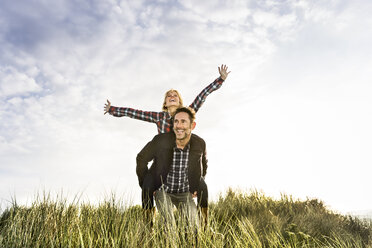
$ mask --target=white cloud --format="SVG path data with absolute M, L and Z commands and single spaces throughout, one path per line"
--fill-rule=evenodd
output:
M 246 1 L 241 1 L 237 0 L 235 1 L 219 1 L 215 2 L 211 1 L 202 1 L 204 2 L 197 1 L 193 1 L 181 2 L 182 6 L 186 8 L 188 12 L 194 13 L 204 20 L 204 22 L 208 22 L 217 23 L 223 25 L 228 25 L 232 23 L 245 23 L 250 15 L 251 11 Z
M 1 70 L 0 71 L 0 97 L 6 97 L 14 95 L 22 95 L 30 93 L 41 92 L 41 87 L 35 82 L 34 78 L 29 76 L 24 73 L 20 72 L 13 68 L 6 68 Z

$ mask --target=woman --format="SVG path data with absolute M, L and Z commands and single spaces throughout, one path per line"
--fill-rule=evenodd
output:
M 108 99 L 104 107 L 104 114 L 108 113 L 116 117 L 120 117 L 125 116 L 136 119 L 154 123 L 157 125 L 158 133 L 166 133 L 172 131 L 173 123 L 173 114 L 175 113 L 176 109 L 183 106 L 183 102 L 181 97 L 177 90 L 172 89 L 166 92 L 162 108 L 162 112 L 143 111 L 125 107 L 113 107 Z M 202 105 L 209 94 L 220 88 L 230 72 L 227 72 L 228 67 L 225 65 L 221 65 L 218 69 L 220 76 L 213 82 L 200 92 L 193 102 L 189 105 L 196 113 Z M 154 208 L 153 193 L 155 189 L 154 189 L 151 175 L 147 175 L 142 186 L 140 185 L 142 189 L 142 207 L 152 212 Z M 204 217 L 205 223 L 207 223 L 208 209 L 208 193 L 207 186 L 203 178 L 200 181 L 199 189 L 197 193 L 197 200 L 198 204 L 201 208 Z

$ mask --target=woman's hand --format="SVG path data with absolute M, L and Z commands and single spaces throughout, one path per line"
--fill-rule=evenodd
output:
M 104 106 L 104 112 L 105 110 L 104 114 L 108 113 L 111 106 L 111 104 L 109 100 L 107 100 L 107 102 Z
M 228 75 L 231 71 L 227 72 L 228 67 L 227 66 L 222 64 L 221 67 L 218 67 L 218 70 L 220 74 L 221 79 L 226 80 L 226 79 Z

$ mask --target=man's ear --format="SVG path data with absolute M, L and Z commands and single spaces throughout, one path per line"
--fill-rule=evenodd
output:
M 191 130 L 193 130 L 195 128 L 196 124 L 195 120 L 191 125 Z

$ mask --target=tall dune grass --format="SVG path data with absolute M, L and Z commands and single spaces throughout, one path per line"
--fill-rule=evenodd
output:
M 0 247 L 152 247 L 213 247 L 340 247 L 372 247 L 371 235 L 372 231 L 371 221 L 362 220 L 349 216 L 339 215 L 328 210 L 320 200 L 299 201 L 285 195 L 279 200 L 275 200 L 260 193 L 254 192 L 247 193 L 230 189 L 215 202 L 210 202 L 210 217 L 208 227 L 199 229 L 197 236 L 186 233 L 187 228 L 181 223 L 175 233 L 170 233 L 164 227 L 158 215 L 152 229 L 145 221 L 140 206 L 130 206 L 112 196 L 98 205 L 94 205 L 77 201 L 70 203 L 60 197 L 54 200 L 48 195 L 38 198 L 30 207 L 20 206 L 16 204 L 3 211 L 0 217 Z

